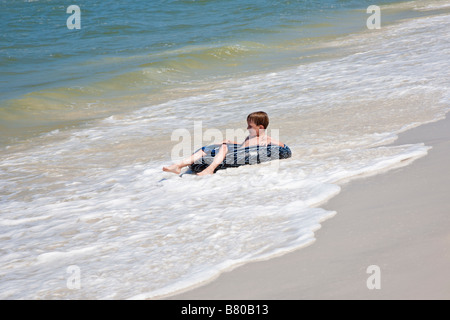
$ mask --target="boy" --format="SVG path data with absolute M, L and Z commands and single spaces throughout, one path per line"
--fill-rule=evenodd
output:
M 269 122 L 268 115 L 262 111 L 254 112 L 247 116 L 247 123 L 248 125 L 247 130 L 249 130 L 249 136 L 240 144 L 228 140 L 224 140 L 219 150 L 214 157 L 214 161 L 205 169 L 196 175 L 206 175 L 213 174 L 215 170 L 224 160 L 228 151 L 228 147 L 227 144 L 238 144 L 238 148 L 243 148 L 256 145 L 265 146 L 270 144 L 284 147 L 285 144 L 275 140 L 265 134 L 265 130 L 267 129 Z M 175 174 L 180 174 L 182 168 L 190 165 L 207 155 L 202 147 L 199 151 L 177 163 L 167 167 L 163 167 L 163 171 L 177 173 Z

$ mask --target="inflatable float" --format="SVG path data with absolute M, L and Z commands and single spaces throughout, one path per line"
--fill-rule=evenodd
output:
M 257 164 L 273 160 L 290 158 L 292 154 L 288 146 L 281 147 L 277 145 L 255 146 L 241 148 L 236 144 L 228 144 L 228 152 L 223 162 L 216 168 L 214 172 L 218 170 L 248 165 Z M 205 169 L 214 161 L 214 157 L 222 145 L 210 145 L 200 148 L 207 154 L 189 167 L 193 173 L 199 173 Z

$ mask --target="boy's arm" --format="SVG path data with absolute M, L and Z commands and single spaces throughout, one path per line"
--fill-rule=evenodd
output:
M 250 138 L 248 137 L 243 141 L 245 142 L 240 143 L 233 141 L 227 140 L 223 140 L 223 142 L 221 143 L 226 144 L 236 144 L 240 146 L 244 145 L 244 143 Z
M 276 145 L 281 146 L 279 147 L 284 147 L 285 145 L 285 144 L 277 140 L 270 138 L 269 139 L 269 144 Z

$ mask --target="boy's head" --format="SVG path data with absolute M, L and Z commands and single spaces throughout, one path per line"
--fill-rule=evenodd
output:
M 254 112 L 249 114 L 247 117 L 247 122 L 253 122 L 255 125 L 259 127 L 261 124 L 263 127 L 263 129 L 267 129 L 267 128 L 269 124 L 269 119 L 268 114 L 262 111 L 257 111 L 259 112 Z
M 262 130 L 262 133 L 268 127 L 269 123 L 269 119 L 267 113 L 263 112 L 264 111 L 260 111 L 258 112 L 254 112 L 248 115 L 247 118 L 248 127 L 246 128 L 250 131 L 250 135 L 253 136 L 255 135 L 258 136 L 260 135 L 260 130 Z

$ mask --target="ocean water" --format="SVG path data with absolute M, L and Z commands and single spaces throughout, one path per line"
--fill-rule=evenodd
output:
M 135 299 L 163 297 L 210 280 L 226 270 L 251 261 L 270 258 L 313 243 L 321 222 L 339 213 L 324 210 L 320 205 L 339 193 L 341 184 L 356 178 L 376 174 L 408 163 L 427 154 L 429 148 L 422 144 L 391 146 L 401 131 L 442 118 L 449 109 L 450 1 L 381 1 L 381 30 L 368 30 L 366 26 L 368 1 L 204 1 L 76 1 L 81 9 L 81 30 L 67 30 L 66 1 L 0 1 L 2 15 L 0 45 L 0 299 Z M 294 155 L 291 159 L 221 171 L 209 177 L 163 173 L 160 168 L 217 138 L 244 138 L 248 112 L 264 110 L 270 115 L 269 133 L 289 145 Z M 74 274 L 81 287 L 72 288 Z

